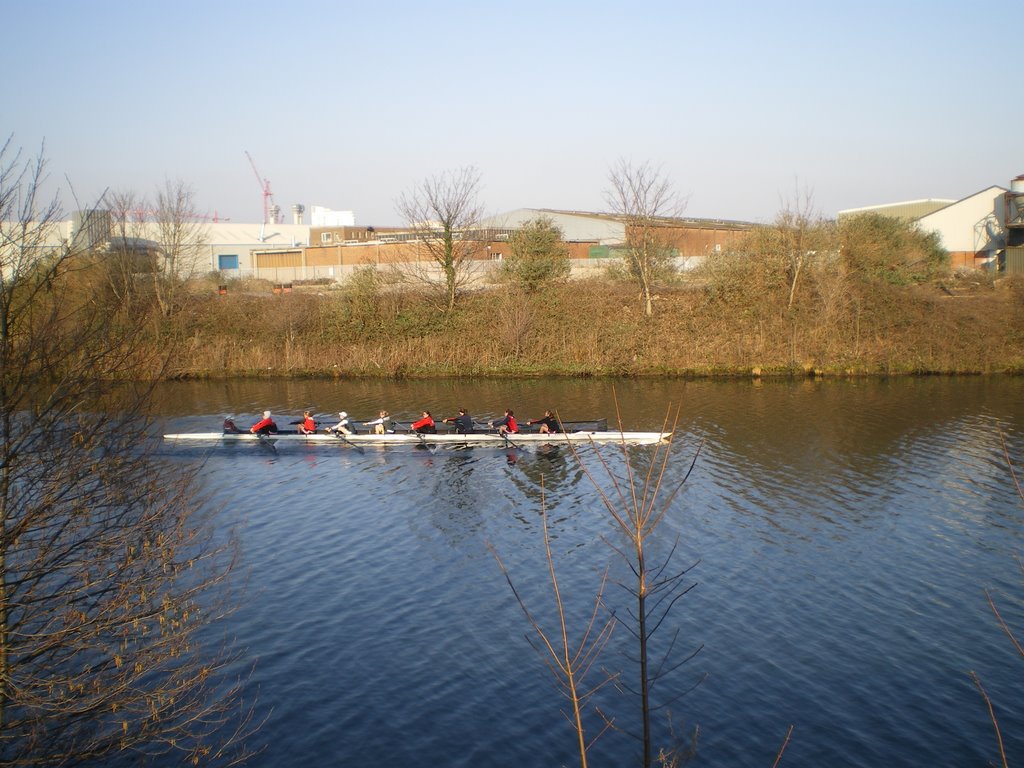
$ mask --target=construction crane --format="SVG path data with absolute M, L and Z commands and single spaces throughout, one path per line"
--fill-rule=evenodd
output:
M 277 208 L 274 202 L 269 180 L 263 177 L 259 172 L 252 157 L 248 151 L 244 151 L 247 157 L 261 187 L 263 199 L 263 224 L 272 223 L 277 223 L 276 218 L 276 212 Z M 275 211 L 274 221 L 269 220 L 272 209 Z

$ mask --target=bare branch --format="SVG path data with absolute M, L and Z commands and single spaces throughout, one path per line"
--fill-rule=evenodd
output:
M 11 160 L 6 146 L 0 153 L 0 725 L 3 729 L 0 762 L 7 764 L 61 765 L 105 758 L 128 750 L 144 760 L 170 754 L 187 761 L 213 756 L 229 763 L 245 756 L 241 742 L 253 726 L 252 709 L 241 702 L 241 684 L 225 681 L 225 672 L 239 657 L 228 645 L 199 647 L 206 627 L 230 611 L 230 576 L 237 552 L 234 537 L 217 534 L 195 480 L 198 469 L 164 464 L 147 441 L 154 383 L 128 383 L 162 370 L 167 359 L 146 349 L 153 347 L 146 335 L 148 315 L 111 290 L 103 252 L 77 247 L 58 230 L 59 206 L 37 202 L 45 165 L 40 157 L 19 167 L 20 153 Z
M 773 763 L 772 768 L 777 768 L 781 761 L 783 754 L 789 743 L 794 729 L 794 725 L 790 725 L 786 733 L 785 737 Z
M 996 737 L 1000 758 L 1000 762 L 1003 768 L 1010 768 L 1006 754 L 1001 732 L 995 712 L 993 704 L 976 673 L 972 670 L 970 673 L 971 678 L 986 704 Z

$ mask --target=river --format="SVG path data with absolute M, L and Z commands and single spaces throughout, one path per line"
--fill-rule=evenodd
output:
M 385 407 L 395 415 L 454 415 L 458 406 L 488 418 L 511 406 L 521 418 L 556 408 L 563 419 L 615 418 L 616 401 L 626 430 L 656 430 L 679 415 L 664 487 L 676 486 L 697 459 L 650 546 L 657 563 L 676 545 L 672 563 L 692 588 L 674 607 L 655 639 L 658 651 L 678 632 L 672 659 L 685 662 L 658 684 L 656 702 L 681 697 L 669 707 L 676 734 L 699 728 L 696 765 L 769 766 L 793 725 L 782 766 L 982 766 L 999 759 L 986 704 L 968 674 L 976 671 L 994 704 L 1011 764 L 1024 763 L 1024 663 L 988 608 L 986 590 L 1024 641 L 1024 508 L 1002 455 L 1001 433 L 1014 460 L 1024 465 L 1024 378 L 935 378 L 782 382 L 653 380 L 255 381 L 177 383 L 159 390 L 167 432 L 216 430 L 226 414 L 247 425 L 266 407 L 286 422 L 310 407 L 327 420 L 340 409 L 367 420 Z M 225 526 L 239 525 L 244 583 L 227 628 L 254 669 L 248 685 L 266 722 L 253 739 L 257 766 L 310 765 L 552 766 L 577 764 L 574 737 L 545 664 L 528 642 L 532 632 L 489 548 L 500 555 L 525 602 L 545 628 L 555 629 L 542 537 L 541 499 L 548 514 L 554 559 L 573 634 L 582 634 L 603 572 L 608 568 L 607 602 L 620 618 L 628 616 L 627 569 L 614 550 L 623 543 L 579 461 L 607 492 L 614 489 L 591 446 L 578 459 L 564 451 L 379 449 L 281 444 L 165 448 L 175 460 L 204 459 L 203 483 Z M 595 699 L 616 722 L 591 748 L 591 765 L 638 765 L 637 701 L 607 685 Z M 632 638 L 619 626 L 598 665 L 635 687 Z M 656 747 L 667 744 L 669 712 L 656 713 Z M 650 464 L 654 448 L 634 448 L 629 461 L 641 471 Z M 624 476 L 624 457 L 613 449 L 602 451 L 613 474 Z M 601 725 L 592 712 L 587 725 L 595 737 Z

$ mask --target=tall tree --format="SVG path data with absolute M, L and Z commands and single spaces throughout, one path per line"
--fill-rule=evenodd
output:
M 7 765 L 64 765 L 130 753 L 136 756 L 174 755 L 196 761 L 237 756 L 235 738 L 247 730 L 248 717 L 218 671 L 233 657 L 226 647 L 200 645 L 201 632 L 224 608 L 217 596 L 233 562 L 231 538 L 213 529 L 198 499 L 192 470 L 160 461 L 147 437 L 152 422 L 147 414 L 153 384 L 129 384 L 141 367 L 154 370 L 145 336 L 146 312 L 119 297 L 98 265 L 106 255 L 77 252 L 61 237 L 58 204 L 37 204 L 45 166 L 42 156 L 26 161 L 7 144 L 0 150 L 0 763 Z
M 409 255 L 416 275 L 441 290 L 445 311 L 454 309 L 459 292 L 473 275 L 475 262 L 483 251 L 485 243 L 479 230 L 482 208 L 478 201 L 480 186 L 480 173 L 474 168 L 468 167 L 428 178 L 400 196 L 396 204 L 397 210 L 416 237 Z M 432 271 L 416 270 L 418 263 L 432 266 Z
M 685 206 L 667 178 L 649 163 L 636 164 L 621 158 L 609 171 L 609 186 L 604 195 L 612 213 L 620 217 L 625 226 L 624 260 L 627 270 L 638 286 L 645 316 L 653 316 L 652 289 L 654 284 L 670 267 L 673 250 L 666 237 L 666 225 L 681 215 Z

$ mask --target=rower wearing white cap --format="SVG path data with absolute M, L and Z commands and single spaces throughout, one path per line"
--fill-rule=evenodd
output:
M 354 430 L 346 412 L 342 410 L 339 414 L 339 422 L 330 428 L 326 431 L 344 434 L 352 434 Z
M 249 432 L 256 434 L 261 434 L 263 435 L 277 433 L 278 429 L 276 424 L 272 418 L 271 411 L 267 410 L 263 412 L 263 418 L 251 426 Z

